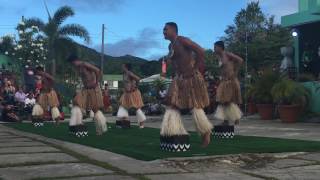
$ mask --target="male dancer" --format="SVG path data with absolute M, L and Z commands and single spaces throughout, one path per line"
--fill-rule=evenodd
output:
M 140 129 L 144 128 L 144 123 L 146 119 L 146 117 L 142 111 L 141 109 L 144 105 L 142 99 L 141 94 L 137 86 L 137 82 L 139 82 L 140 78 L 132 72 L 132 69 L 131 64 L 124 64 L 122 68 L 124 73 L 123 77 L 124 81 L 124 92 L 120 99 L 120 105 L 117 116 L 123 121 L 129 121 L 128 118 L 129 118 L 128 111 L 129 108 L 134 108 L 137 110 L 136 113 Z
M 219 41 L 214 44 L 214 50 L 218 57 L 221 67 L 221 80 L 219 85 L 217 89 L 216 99 L 219 104 L 215 114 L 216 118 L 224 121 L 223 124 L 225 125 L 229 125 L 230 121 L 235 124 L 239 124 L 239 121 L 242 115 L 242 113 L 238 106 L 242 101 L 239 81 L 237 77 L 238 75 L 238 71 L 243 62 L 242 58 L 230 52 L 225 52 L 224 42 Z
M 182 123 L 179 110 L 184 109 L 192 109 L 192 113 L 196 126 L 197 131 L 202 135 L 202 146 L 205 147 L 209 145 L 211 136 L 212 125 L 202 109 L 209 105 L 209 101 L 207 89 L 203 76 L 199 71 L 203 71 L 204 51 L 200 46 L 189 39 L 178 35 L 178 28 L 177 24 L 173 22 L 170 22 L 165 25 L 163 32 L 165 39 L 172 41 L 169 46 L 169 54 L 167 58 L 171 62 L 175 75 L 166 98 L 167 107 L 162 124 L 161 135 L 165 136 L 186 135 L 187 133 Z
M 101 135 L 107 131 L 106 118 L 102 113 L 100 109 L 104 108 L 103 107 L 103 98 L 101 88 L 99 87 L 99 83 L 102 77 L 101 70 L 96 67 L 88 63 L 82 61 L 75 55 L 71 55 L 68 60 L 76 69 L 79 73 L 81 77 L 84 87 L 76 96 L 74 99 L 76 102 L 74 103 L 82 109 L 87 110 L 92 110 L 94 113 L 94 117 L 96 128 L 96 134 Z M 78 118 L 83 116 L 77 115 Z M 74 112 L 80 112 L 79 110 Z
M 37 105 L 34 106 L 32 115 L 34 116 L 32 117 L 38 118 L 42 117 L 44 112 L 46 111 L 50 111 L 51 109 L 51 115 L 53 120 L 55 120 L 57 126 L 59 124 L 59 120 L 60 114 L 58 107 L 59 105 L 59 101 L 56 93 L 54 89 L 53 88 L 54 82 L 54 78 L 49 74 L 45 72 L 44 73 L 44 68 L 40 66 L 39 65 L 36 69 L 36 75 L 37 75 L 41 78 L 42 84 L 42 88 L 39 96 L 37 99 Z

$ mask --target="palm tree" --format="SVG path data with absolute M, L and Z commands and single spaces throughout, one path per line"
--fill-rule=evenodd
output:
M 59 52 L 63 51 L 70 50 L 70 48 L 75 47 L 75 42 L 71 38 L 72 36 L 82 38 L 86 43 L 90 43 L 90 39 L 89 34 L 85 27 L 78 24 L 69 24 L 63 25 L 63 23 L 68 17 L 72 17 L 75 14 L 72 8 L 67 6 L 60 7 L 54 14 L 52 18 L 50 14 L 47 9 L 48 15 L 48 22 L 46 23 L 41 20 L 42 19 L 36 18 L 32 18 L 24 20 L 25 26 L 28 27 L 37 26 L 41 32 L 43 32 L 46 39 L 48 51 L 48 56 L 52 63 L 51 70 L 54 77 L 56 74 L 56 67 L 57 65 L 56 58 L 59 57 Z

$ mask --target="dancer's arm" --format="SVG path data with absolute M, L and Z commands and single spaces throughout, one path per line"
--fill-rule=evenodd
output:
M 180 42 L 185 46 L 191 49 L 196 55 L 196 59 L 195 68 L 199 69 L 199 70 L 203 75 L 205 71 L 204 65 L 205 53 L 205 52 L 203 48 L 202 48 L 196 43 L 187 38 L 183 37 L 179 37 Z
M 244 61 L 241 57 L 230 52 L 227 53 L 227 54 L 230 58 L 230 59 L 234 61 L 238 64 L 240 65 L 243 64 Z
M 102 77 L 102 73 L 100 69 L 93 65 L 89 63 L 85 62 L 83 62 L 82 65 L 88 69 L 92 71 L 96 74 L 97 80 L 99 82 L 101 81 Z
M 125 72 L 133 79 L 137 81 L 140 81 L 141 78 L 140 77 L 136 75 L 132 72 L 128 70 Z
M 42 76 L 46 79 L 50 81 L 54 82 L 54 77 L 49 74 L 45 72 L 38 72 L 38 74 Z

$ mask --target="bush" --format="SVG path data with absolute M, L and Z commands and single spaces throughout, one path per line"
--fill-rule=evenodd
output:
M 248 91 L 248 94 L 255 99 L 253 100 L 258 104 L 272 104 L 273 102 L 273 98 L 271 92 L 272 89 L 275 83 L 276 84 L 280 79 L 280 74 L 277 72 L 273 71 L 270 69 L 271 70 L 266 70 L 261 76 L 252 86 L 249 93 Z
M 306 106 L 307 102 L 307 100 L 310 95 L 309 91 L 302 85 L 301 84 L 289 79 L 285 78 L 279 82 L 274 85 L 271 91 L 272 97 L 273 97 L 273 101 L 277 103 L 277 104 L 286 105 L 297 105 Z

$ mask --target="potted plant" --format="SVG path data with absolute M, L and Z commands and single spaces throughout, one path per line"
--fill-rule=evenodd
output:
M 280 74 L 277 72 L 273 71 L 270 69 L 271 70 L 266 70 L 256 82 L 254 85 L 254 95 L 257 106 L 258 112 L 262 120 L 269 120 L 273 119 L 273 110 L 274 108 L 273 103 L 273 99 L 271 94 L 271 90 L 276 82 L 278 82 L 280 78 Z
M 284 78 L 280 82 L 276 83 L 272 89 L 271 93 L 274 101 L 278 104 L 278 109 L 281 121 L 285 123 L 292 123 L 296 122 L 297 118 L 300 114 L 303 107 L 307 104 L 307 100 L 309 96 L 309 93 L 307 89 L 302 85 L 292 80 Z

